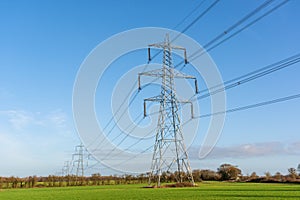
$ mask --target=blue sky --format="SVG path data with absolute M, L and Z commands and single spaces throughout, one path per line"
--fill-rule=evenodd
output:
M 36 174 L 45 175 L 53 173 L 61 168 L 65 160 L 69 160 L 74 150 L 74 146 L 80 143 L 75 127 L 72 114 L 72 94 L 74 81 L 81 64 L 88 54 L 101 42 L 113 35 L 130 29 L 142 27 L 155 27 L 174 28 L 199 3 L 195 1 L 66 1 L 0 1 L 0 111 L 0 153 L 1 159 L 0 176 L 18 175 L 23 176 Z M 203 132 L 201 127 L 190 151 L 192 167 L 216 169 L 221 163 L 228 162 L 240 166 L 245 174 L 255 171 L 262 175 L 265 171 L 287 173 L 287 168 L 297 166 L 300 161 L 299 114 L 300 108 L 298 99 L 251 110 L 228 114 L 222 134 L 215 150 L 205 160 L 198 160 L 196 154 L 203 138 Z M 300 1 L 291 1 L 270 15 L 210 52 L 224 80 L 228 80 L 298 53 L 300 41 L 299 14 Z M 297 64 L 267 76 L 227 91 L 227 107 L 232 108 L 300 93 L 299 64 Z M 220 2 L 206 15 L 189 29 L 186 34 L 201 44 L 205 44 L 262 3 L 264 1 L 244 1 L 230 0 Z M 118 60 L 117 64 L 124 60 L 125 71 L 136 65 L 146 62 L 146 52 L 138 52 L 132 60 L 131 57 Z M 102 83 L 99 87 L 106 89 L 108 93 L 103 100 L 96 95 L 98 109 L 110 102 L 109 93 L 113 79 L 109 84 Z M 174 30 L 180 31 L 197 16 L 201 9 L 189 17 L 185 23 Z M 138 97 L 132 112 L 141 108 L 142 100 L 145 96 Z M 98 112 L 98 116 L 107 119 L 111 115 Z M 110 74 L 122 73 L 116 68 L 112 68 Z M 208 120 L 203 118 L 200 125 L 207 126 Z M 115 173 L 104 168 L 100 173 Z M 208 6 L 211 1 L 206 1 L 202 6 Z M 209 113 L 205 102 L 203 110 Z

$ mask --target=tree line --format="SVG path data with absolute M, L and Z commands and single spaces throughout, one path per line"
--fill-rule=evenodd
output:
M 90 176 L 81 177 L 73 175 L 60 176 L 52 175 L 44 177 L 31 176 L 22 178 L 13 176 L 9 177 L 0 177 L 0 189 L 17 188 L 49 187 L 83 186 L 113 185 L 124 184 L 148 184 L 149 174 L 130 175 L 132 174 L 117 175 L 103 176 L 99 173 L 95 173 Z M 259 176 L 254 172 L 249 175 L 243 175 L 241 170 L 236 166 L 229 164 L 223 164 L 215 171 L 207 169 L 202 170 L 198 169 L 193 171 L 193 177 L 195 182 L 208 181 L 220 181 L 243 182 L 262 182 L 295 183 L 300 183 L 300 177 L 295 168 L 289 168 L 286 176 L 278 172 L 273 175 L 267 171 L 263 176 Z M 178 172 L 162 172 L 160 179 L 162 183 L 171 183 L 178 182 Z M 181 172 L 180 176 L 184 180 L 186 180 L 186 174 Z

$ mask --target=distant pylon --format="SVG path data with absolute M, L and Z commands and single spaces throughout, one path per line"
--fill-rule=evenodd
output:
M 62 169 L 62 176 L 66 176 L 70 174 L 70 162 L 69 161 L 65 161 L 64 165 Z
M 187 75 L 175 70 L 172 61 L 172 50 L 175 49 L 184 51 L 185 64 L 187 64 L 186 48 L 171 45 L 168 34 L 167 34 L 164 42 L 156 44 L 149 45 L 148 50 L 148 59 L 151 60 L 150 47 L 155 47 L 163 50 L 163 61 L 162 68 L 146 72 L 139 73 L 138 78 L 139 91 L 141 89 L 140 82 L 141 76 L 159 77 L 161 80 L 161 91 L 160 95 L 150 98 L 144 99 L 144 116 L 146 116 L 146 101 L 158 102 L 160 103 L 159 114 L 154 149 L 149 177 L 149 184 L 155 181 L 159 187 L 160 186 L 162 173 L 174 172 L 176 177 L 177 182 L 190 181 L 194 186 L 194 182 L 190 165 L 186 148 L 184 142 L 178 105 L 182 103 L 191 103 L 191 114 L 193 118 L 193 104 L 189 101 L 181 101 L 177 99 L 174 78 L 191 79 L 195 80 L 196 93 L 198 92 L 197 81 L 195 77 Z
M 83 144 L 82 144 L 75 146 L 75 152 L 72 157 L 73 163 L 73 167 L 77 168 L 76 169 L 76 177 L 84 177 L 84 156 L 85 148 Z

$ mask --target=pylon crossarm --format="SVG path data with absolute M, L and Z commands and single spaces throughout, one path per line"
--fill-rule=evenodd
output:
M 171 48 L 177 50 L 183 50 L 184 52 L 184 63 L 187 64 L 188 64 L 187 55 L 186 48 L 178 46 L 173 46 L 172 44 Z
M 162 99 L 161 95 L 160 95 L 153 97 L 144 99 L 144 101 L 158 102 L 162 101 Z
M 174 73 L 174 78 L 190 79 L 196 79 L 196 77 L 195 76 L 187 75 L 181 72 L 177 71 Z
M 149 44 L 148 47 L 164 48 L 167 48 L 165 47 L 172 49 L 181 50 L 186 51 L 186 48 L 180 46 L 174 45 L 169 44 L 171 43 L 165 42 L 161 42 L 159 43 Z
M 157 77 L 161 77 L 159 78 L 163 77 L 163 73 L 161 69 L 154 69 L 156 70 L 152 70 L 147 72 L 143 72 L 138 74 L 138 89 L 140 92 L 141 88 L 141 76 L 146 76 Z
M 160 69 L 157 69 L 153 70 L 146 72 L 139 73 L 138 75 L 141 76 L 143 76 L 141 75 L 145 76 L 160 77 L 162 74 L 162 70 Z
M 159 43 L 149 44 L 148 47 L 155 47 L 159 49 L 161 48 L 165 48 L 167 45 L 167 43 L 165 42 L 161 42 Z
M 169 37 L 169 36 L 167 33 L 165 41 L 160 43 L 152 44 L 148 45 L 148 61 L 150 62 L 152 60 L 150 52 L 150 47 L 154 47 L 162 49 L 166 49 L 173 50 L 171 49 L 178 50 L 183 50 L 184 52 L 184 60 L 185 64 L 188 64 L 186 49 L 186 48 L 179 46 L 175 46 L 170 44 Z
M 147 114 L 146 108 L 147 110 L 146 106 L 147 107 L 146 103 L 147 101 L 154 102 L 161 102 L 162 100 L 162 99 L 161 95 L 159 95 L 157 96 L 145 99 L 144 100 L 144 117 L 148 116 L 147 115 Z
M 184 104 L 190 104 L 190 108 L 191 116 L 192 120 L 194 118 L 194 114 L 193 103 L 191 101 L 185 100 L 181 100 L 183 101 L 179 101 L 179 103 Z
M 186 51 L 186 48 L 179 46 L 175 45 L 171 45 L 171 48 L 174 49 Z
M 194 82 L 195 86 L 195 93 L 197 94 L 199 93 L 198 88 L 197 78 L 194 76 L 187 75 L 181 72 L 177 71 L 176 72 L 174 75 L 174 78 L 188 79 L 192 79 L 196 82 Z

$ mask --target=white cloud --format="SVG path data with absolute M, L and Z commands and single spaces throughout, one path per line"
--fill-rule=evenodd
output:
M 10 125 L 7 125 L 8 130 L 12 131 L 17 133 L 30 132 L 34 129 L 50 130 L 56 131 L 56 133 L 61 132 L 68 132 L 68 131 L 70 124 L 67 114 L 63 112 L 60 110 L 55 110 L 49 113 L 44 114 L 39 112 L 32 112 L 21 110 L 6 110 L 4 111 L 0 111 L 0 122 L 2 122 Z
M 69 119 L 67 114 L 60 110 L 56 110 L 48 113 L 31 112 L 22 110 L 6 110 L 4 111 L 0 111 L 0 154 L 1 158 L 0 175 L 12 175 L 25 176 L 35 174 L 41 175 L 46 174 L 51 174 L 57 167 L 58 163 L 62 163 L 66 156 L 65 152 L 70 150 L 77 144 L 78 140 L 77 136 L 73 131 L 73 126 Z
M 47 117 L 47 119 L 51 122 L 56 126 L 61 128 L 66 126 L 67 120 L 67 115 L 61 111 L 59 110 L 58 110 L 51 112 Z
M 289 153 L 290 154 L 299 155 L 300 153 L 300 141 L 296 141 L 291 143 L 287 146 L 286 145 L 285 151 Z
M 300 154 L 300 141 L 291 143 L 273 142 L 268 142 L 248 144 L 244 144 L 232 146 L 222 147 L 214 147 L 214 148 L 210 154 L 208 155 L 206 159 L 232 158 L 242 158 L 240 159 L 246 158 L 257 157 L 261 156 L 284 155 L 291 155 Z M 199 159 L 198 153 L 200 148 L 195 147 L 191 147 L 189 151 L 190 157 L 193 159 Z
M 8 110 L 10 111 L 3 111 L 3 114 L 7 114 L 8 120 L 15 129 L 20 130 L 24 129 L 26 127 L 31 123 L 34 123 L 34 120 L 32 116 L 28 113 L 24 111 Z

